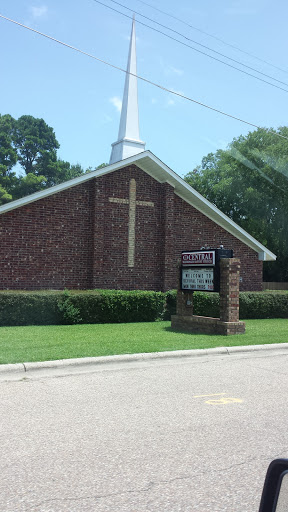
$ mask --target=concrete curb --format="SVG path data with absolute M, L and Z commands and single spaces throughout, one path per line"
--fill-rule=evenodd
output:
M 184 350 L 149 353 L 144 353 L 117 355 L 111 356 L 93 357 L 37 362 L 30 362 L 11 364 L 6 364 L 0 365 L 0 377 L 6 374 L 14 374 L 19 373 L 23 375 L 37 370 L 75 368 L 82 368 L 112 363 L 119 363 L 143 361 L 180 358 L 190 358 L 213 355 L 230 355 L 242 353 L 278 350 L 288 350 L 288 343 L 279 343 L 275 344 L 226 347 L 221 347 L 206 349 Z

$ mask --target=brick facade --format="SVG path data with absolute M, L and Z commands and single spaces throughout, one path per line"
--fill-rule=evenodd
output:
M 241 259 L 241 290 L 262 290 L 262 262 L 258 260 L 258 254 L 176 195 L 172 186 L 167 183 L 160 183 L 135 165 L 131 165 L 41 199 L 0 215 L 0 289 L 81 289 L 100 288 L 165 290 L 177 287 L 178 277 L 177 262 L 182 250 L 198 249 L 205 244 L 215 248 L 221 244 L 234 250 L 234 256 Z M 134 201 L 131 200 L 131 180 L 135 180 Z

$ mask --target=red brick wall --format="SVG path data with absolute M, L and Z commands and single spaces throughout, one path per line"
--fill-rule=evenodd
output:
M 241 259 L 241 290 L 260 290 L 262 281 L 262 262 L 258 262 L 258 255 L 174 194 L 173 188 L 167 183 L 161 184 L 135 166 L 130 166 L 56 194 L 0 215 L 0 289 L 62 289 L 66 287 L 72 289 L 103 288 L 165 290 L 177 287 L 178 274 L 177 261 L 183 249 L 198 249 L 205 244 L 215 247 L 222 243 L 225 248 L 234 248 L 234 256 Z M 108 198 L 129 199 L 129 183 L 133 177 L 136 181 L 136 200 L 153 202 L 155 207 L 136 205 L 135 230 L 135 267 L 128 267 L 128 232 L 129 204 L 110 202 Z
M 0 255 L 0 289 L 41 289 L 86 288 L 91 278 L 91 256 L 92 252 L 91 239 L 91 206 L 94 200 L 90 182 L 84 184 L 8 212 L 0 216 L 0 238 L 1 242 Z

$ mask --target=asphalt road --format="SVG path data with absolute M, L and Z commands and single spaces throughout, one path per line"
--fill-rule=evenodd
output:
M 33 373 L 27 379 L 0 381 L 0 419 L 1 447 L 0 470 L 0 512 L 127 512 L 156 512 L 201 511 L 258 512 L 261 491 L 267 466 L 274 457 L 288 457 L 288 351 L 275 350 L 268 353 L 237 354 L 233 355 L 110 364 L 90 368 L 90 372 L 64 374 L 47 370 Z

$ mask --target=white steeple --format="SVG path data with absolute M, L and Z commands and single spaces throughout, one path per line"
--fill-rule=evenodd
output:
M 124 91 L 123 96 L 122 106 L 118 138 L 117 142 L 113 143 L 110 160 L 110 164 L 120 161 L 124 159 L 145 151 L 145 143 L 140 140 L 139 131 L 138 98 L 137 87 L 137 83 L 136 52 L 135 18 L 133 18 L 130 45 Z

